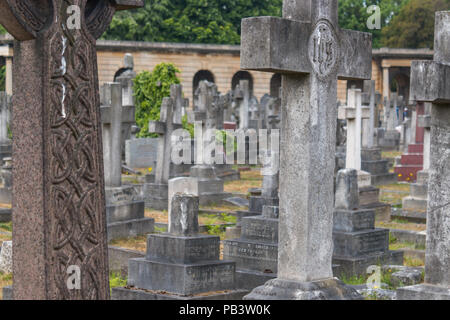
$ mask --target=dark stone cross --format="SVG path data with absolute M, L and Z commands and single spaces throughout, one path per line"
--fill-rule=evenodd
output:
M 271 17 L 248 18 L 242 21 L 241 57 L 241 67 L 245 69 L 278 73 L 282 74 L 282 109 L 280 169 L 280 206 L 278 278 L 253 291 L 247 299 L 308 299 L 314 297 L 314 290 L 321 293 L 321 298 L 335 299 L 356 297 L 355 292 L 343 290 L 329 290 L 325 288 L 342 286 L 333 279 L 332 266 L 333 243 L 332 236 L 334 202 L 333 181 L 335 162 L 337 79 L 369 79 L 371 75 L 371 34 L 340 29 L 338 25 L 338 0 L 283 0 L 283 18 Z
M 13 252 L 14 299 L 109 299 L 106 222 L 102 149 L 102 140 L 100 130 L 100 109 L 95 41 L 107 28 L 116 10 L 130 9 L 143 6 L 143 1 L 133 0 L 98 0 L 42 0 L 38 1 L 0 0 L 0 22 L 16 40 L 14 44 L 14 85 L 12 130 L 13 138 Z M 77 24 L 77 10 L 81 13 Z

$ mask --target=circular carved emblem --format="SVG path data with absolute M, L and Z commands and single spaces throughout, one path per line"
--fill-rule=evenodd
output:
M 329 21 L 325 20 L 320 20 L 316 25 L 309 39 L 308 52 L 310 61 L 314 71 L 320 78 L 327 78 L 328 76 L 336 71 L 338 63 L 339 51 L 339 44 L 337 36 L 333 27 Z

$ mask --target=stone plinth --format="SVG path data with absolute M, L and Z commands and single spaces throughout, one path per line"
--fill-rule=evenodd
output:
M 394 173 L 389 173 L 389 161 L 386 159 L 382 159 L 382 152 L 380 148 L 373 148 L 367 149 L 361 149 L 361 170 L 371 173 L 371 181 L 373 186 L 380 185 L 384 185 L 396 182 L 396 177 Z
M 277 272 L 278 254 L 278 207 L 264 206 L 263 213 L 261 216 L 246 217 L 242 219 L 242 229 L 240 238 L 224 241 L 224 259 L 231 260 L 236 262 L 236 281 L 237 288 L 246 289 L 250 290 L 265 283 L 269 280 L 276 277 Z
M 229 193 L 224 192 L 224 181 L 217 177 L 214 166 L 207 166 L 199 165 L 191 168 L 190 175 L 191 177 L 196 179 L 198 184 L 198 189 L 200 201 L 200 205 L 216 204 L 229 197 L 231 197 Z

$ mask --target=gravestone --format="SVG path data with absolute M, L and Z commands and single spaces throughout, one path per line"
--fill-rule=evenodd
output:
M 397 292 L 397 299 L 402 300 L 450 300 L 450 205 L 450 190 L 448 186 L 450 182 L 450 156 L 448 144 L 450 133 L 450 89 L 448 85 L 450 72 L 450 11 L 436 12 L 435 26 L 434 53 L 434 61 L 413 61 L 411 67 L 411 98 L 417 101 L 431 102 L 431 147 L 428 192 L 427 231 L 425 275 L 425 284 L 400 288 Z
M 102 139 L 100 131 L 100 109 L 95 42 L 107 28 L 116 10 L 129 9 L 143 6 L 143 1 L 130 0 L 100 1 L 73 0 L 65 1 L 7 1 L 1 0 L 0 22 L 15 39 L 14 62 L 13 70 L 15 77 L 12 121 L 13 149 L 13 225 L 13 262 L 14 284 L 13 294 L 15 299 L 109 299 L 106 223 L 102 150 Z M 71 274 L 66 271 L 73 266 L 79 266 L 81 274 L 81 289 L 70 290 L 66 283 Z M 70 5 L 80 5 L 81 19 L 81 28 L 74 28 L 72 16 L 67 12 Z
M 147 253 L 145 258 L 131 259 L 129 263 L 128 285 L 134 289 L 113 288 L 113 298 L 124 300 L 132 299 L 159 300 L 193 300 L 204 299 L 235 300 L 240 299 L 249 291 L 235 290 L 235 263 L 230 261 L 223 261 L 219 260 L 220 250 L 220 240 L 218 236 L 200 235 L 198 221 L 199 199 L 196 190 L 195 179 L 189 178 L 180 178 L 169 182 L 171 186 L 169 225 L 169 233 L 149 235 L 147 242 Z
M 201 206 L 213 203 L 217 203 L 230 196 L 229 194 L 224 192 L 224 181 L 217 176 L 216 160 L 219 155 L 211 156 L 210 163 L 206 162 L 208 146 L 215 137 L 215 135 L 208 137 L 207 130 L 219 130 L 223 129 L 223 109 L 224 105 L 219 93 L 216 85 L 207 81 L 201 81 L 198 90 L 198 102 L 193 111 L 188 114 L 190 123 L 201 122 L 201 131 L 202 133 L 200 137 L 195 136 L 195 155 L 196 165 L 190 169 L 190 176 L 197 179 L 200 202 Z
M 3 158 L 3 163 L 4 163 L 1 168 L 0 174 L 1 178 L 0 178 L 2 186 L 0 188 L 0 203 L 9 204 L 11 203 L 13 185 L 12 182 L 12 158 L 8 157 L 4 157 L 6 158 Z
M 132 137 L 132 127 L 136 125 L 135 118 L 135 100 L 133 87 L 134 81 L 136 77 L 136 72 L 132 69 L 134 69 L 134 62 L 132 54 L 127 53 L 124 57 L 124 66 L 121 74 L 114 79 L 114 82 L 121 84 L 122 88 L 122 106 L 128 110 L 124 113 L 129 113 L 129 118 L 124 120 L 122 124 L 122 156 L 125 160 L 125 144 L 126 140 L 130 140 Z
M 280 190 L 279 245 L 277 278 L 254 290 L 245 299 L 360 299 L 360 295 L 333 276 L 332 267 L 333 242 L 332 238 L 333 218 L 333 200 L 337 107 L 337 79 L 368 79 L 371 75 L 371 34 L 339 29 L 338 24 L 338 1 L 283 0 L 283 18 L 265 17 L 244 19 L 242 23 L 241 68 L 282 74 L 282 101 Z
M 154 219 L 149 218 L 145 218 L 145 204 L 139 191 L 134 186 L 128 185 L 122 185 L 122 178 L 121 139 L 123 114 L 127 112 L 122 105 L 123 101 L 122 96 L 122 87 L 120 83 L 107 83 L 102 86 L 103 95 L 102 93 L 103 104 L 100 109 L 103 126 L 103 145 L 105 176 L 105 189 L 108 241 L 114 240 L 120 238 L 134 237 L 154 232 Z
M 410 188 L 410 196 L 406 197 L 402 199 L 402 211 L 396 213 L 396 216 L 400 216 L 409 220 L 424 223 L 426 221 L 428 202 L 428 185 L 430 162 L 431 136 L 431 104 L 425 102 L 425 114 L 418 117 L 418 127 L 424 128 L 423 159 L 423 170 L 418 172 L 417 173 L 417 180 L 415 183 L 411 183 Z
M 347 97 L 348 102 L 348 106 L 343 106 L 338 109 L 338 118 L 347 120 L 347 137 L 346 160 L 346 168 L 358 170 L 358 184 L 360 188 L 372 185 L 371 184 L 371 177 L 370 173 L 361 170 L 361 147 L 362 125 L 363 119 L 370 119 L 370 109 L 362 106 L 362 94 L 360 89 L 349 89 Z
M 157 158 L 158 142 L 158 138 L 136 138 L 138 139 L 127 140 L 125 143 L 125 162 L 127 166 L 136 169 L 146 169 L 150 168 L 154 169 L 156 166 Z
M 385 128 L 379 128 L 377 134 L 377 138 L 378 146 L 384 150 L 398 150 L 400 142 L 400 132 L 396 131 L 395 126 L 395 122 L 396 114 L 395 107 L 397 104 L 398 95 L 394 92 L 392 92 L 389 100 L 386 96 L 384 99 L 384 115 L 385 113 L 384 122 Z
M 11 157 L 12 151 L 12 145 L 11 140 L 9 135 L 10 129 L 9 124 L 10 126 L 11 110 L 11 97 L 5 92 L 0 92 L 0 159 L 7 157 Z
M 407 146 L 406 150 L 397 161 L 394 171 L 397 176 L 398 181 L 413 182 L 417 180 L 417 172 L 423 170 L 423 156 L 424 128 L 418 125 L 418 118 L 424 115 L 425 111 L 424 104 L 423 102 L 418 102 L 412 112 L 411 120 L 410 139 L 409 137 L 410 142 Z
M 238 212 L 239 222 L 237 228 L 234 232 L 238 237 L 223 242 L 224 246 L 224 260 L 236 261 L 236 284 L 237 288 L 246 289 L 250 290 L 265 283 L 269 280 L 276 278 L 278 257 L 278 233 L 279 199 L 278 195 L 279 177 L 279 153 L 267 153 L 263 165 L 262 173 L 263 177 L 263 187 L 260 197 L 250 197 L 250 209 L 258 211 Z
M 158 139 L 158 156 L 156 166 L 154 183 L 146 183 L 144 186 L 144 191 L 146 207 L 161 210 L 168 210 L 168 179 L 182 173 L 172 161 L 172 155 L 173 139 L 172 135 L 174 131 L 182 128 L 182 109 L 188 105 L 188 101 L 183 98 L 181 94 L 181 85 L 171 85 L 171 96 L 163 99 L 160 115 L 160 121 L 149 121 L 149 133 L 156 133 L 160 136 Z
M 381 229 L 375 228 L 375 211 L 371 209 L 361 209 L 359 203 L 359 196 L 357 170 L 351 169 L 346 169 L 338 172 L 336 182 L 336 190 L 333 234 L 334 246 L 333 263 L 337 266 L 334 271 L 336 276 L 343 276 L 349 278 L 355 276 L 359 277 L 367 274 L 367 268 L 372 265 L 386 264 L 393 265 L 403 265 L 403 252 L 399 251 L 389 251 L 389 229 Z
M 368 119 L 363 119 L 363 134 L 361 154 L 361 170 L 371 173 L 371 181 L 372 185 L 384 185 L 396 182 L 396 175 L 389 172 L 390 168 L 389 161 L 386 159 L 382 159 L 382 153 L 380 148 L 376 146 L 375 135 L 375 123 L 377 107 L 380 101 L 377 101 L 377 96 L 375 90 L 375 80 L 366 80 L 364 83 L 364 91 L 362 94 L 362 104 L 370 109 L 370 115 Z
M 5 273 L 5 274 L 12 273 L 12 241 L 4 241 L 1 246 L 0 253 L 0 272 Z
M 239 129 L 245 129 L 249 128 L 250 112 L 250 103 L 251 97 L 250 93 L 249 80 L 240 80 L 239 85 L 235 89 L 234 96 L 237 102 L 237 108 L 239 111 Z

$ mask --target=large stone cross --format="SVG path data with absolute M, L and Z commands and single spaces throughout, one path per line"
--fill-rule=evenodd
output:
M 13 146 L 13 222 L 14 226 L 13 241 L 14 299 L 109 299 L 106 221 L 102 152 L 97 65 L 95 45 L 96 41 L 107 28 L 116 10 L 129 9 L 142 6 L 144 1 L 132 0 L 101 0 L 97 1 L 77 0 L 0 0 L 0 22 L 16 40 L 14 44 L 14 85 L 12 131 L 14 137 Z
M 242 21 L 241 57 L 241 68 L 282 74 L 282 102 L 280 194 L 280 207 L 278 281 L 310 282 L 332 278 L 333 230 L 335 146 L 337 109 L 337 79 L 369 79 L 371 75 L 371 34 L 346 30 L 341 30 L 338 26 L 338 0 L 283 0 L 283 18 L 271 17 L 248 18 Z M 256 294 L 249 297 L 266 298 L 267 290 L 261 295 Z M 298 291 L 294 294 L 297 299 L 308 298 L 308 295 L 297 295 Z
M 431 112 L 431 154 L 429 175 L 427 222 L 427 233 L 425 279 L 425 284 L 399 289 L 399 299 L 438 300 L 450 300 L 450 294 L 450 164 L 450 56 L 450 11 L 436 13 L 435 25 L 434 56 L 434 61 L 413 61 L 411 65 L 411 89 L 410 96 L 412 100 L 432 103 Z

